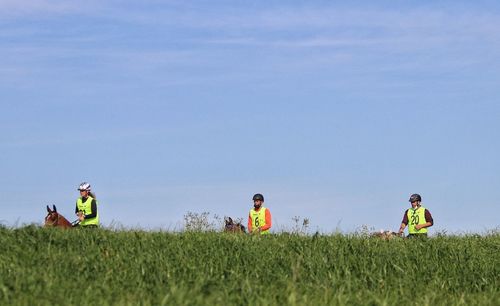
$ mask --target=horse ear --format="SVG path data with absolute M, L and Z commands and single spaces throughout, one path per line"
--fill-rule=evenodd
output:
M 233 224 L 234 223 L 231 217 L 228 217 L 230 223 Z
M 53 206 L 53 211 L 56 212 L 57 212 L 56 206 L 54 204 Z
M 47 212 L 50 213 L 51 213 L 51 211 L 48 205 L 45 207 L 47 208 Z

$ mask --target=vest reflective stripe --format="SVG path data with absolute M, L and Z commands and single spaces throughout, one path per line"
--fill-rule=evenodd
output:
M 92 213 L 91 203 L 92 203 L 93 198 L 89 196 L 85 202 L 83 204 L 81 196 L 77 201 L 77 205 L 78 211 L 80 211 L 84 213 L 84 215 L 88 215 Z M 99 223 L 99 216 L 98 211 L 95 218 L 87 219 L 85 219 L 79 223 L 81 226 L 94 225 L 98 225 Z M 96 199 L 96 206 L 98 204 Z
M 252 228 L 253 230 L 263 226 L 266 225 L 265 217 L 265 213 L 267 209 L 263 207 L 262 207 L 257 211 L 256 212 L 254 208 L 251 209 L 250 214 L 251 219 L 252 223 Z M 269 234 L 269 228 L 268 230 L 262 231 L 261 234 Z
M 424 234 L 428 232 L 428 228 L 425 228 L 418 230 L 415 227 L 415 225 L 420 224 L 424 224 L 426 223 L 425 216 L 425 208 L 421 206 L 416 210 L 410 209 L 409 208 L 407 213 L 408 221 L 408 226 L 409 234 Z

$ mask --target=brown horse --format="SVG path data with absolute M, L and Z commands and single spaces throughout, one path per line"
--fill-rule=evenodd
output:
M 225 221 L 224 232 L 241 233 L 246 233 L 245 225 L 244 227 L 241 223 L 242 222 L 234 222 L 232 218 L 231 217 L 227 217 L 223 220 Z
M 44 226 L 47 227 L 71 228 L 77 225 L 68 221 L 65 217 L 58 213 L 55 205 L 53 205 L 53 209 L 51 210 L 47 204 L 47 211 L 48 213 L 46 217 L 45 216 L 45 221 Z
M 370 236 L 384 240 L 389 240 L 395 238 L 401 238 L 401 236 L 399 233 L 390 231 L 385 231 L 381 230 L 380 232 L 376 232 L 371 234 Z

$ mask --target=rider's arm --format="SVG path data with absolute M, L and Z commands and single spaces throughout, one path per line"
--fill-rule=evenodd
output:
M 429 227 L 430 226 L 434 225 L 433 224 L 433 219 L 431 213 L 430 214 L 429 210 L 426 209 L 425 212 L 425 219 L 427 223 L 430 223 Z
M 87 215 L 85 215 L 84 219 L 89 219 L 97 217 L 97 206 L 96 201 L 94 198 L 91 203 L 91 213 Z
M 404 230 L 408 223 L 408 214 L 407 216 L 408 210 L 406 210 L 404 214 L 403 218 L 399 231 L 400 234 L 403 233 Z
M 248 228 L 249 232 L 252 232 L 252 220 L 250 215 L 249 214 L 248 221 Z
M 425 213 L 425 218 L 426 222 L 425 224 L 417 225 L 416 226 L 416 227 L 419 231 L 420 229 L 429 227 L 433 225 L 433 221 L 432 216 L 428 210 L 426 208 Z
M 260 228 L 263 231 L 270 229 L 272 225 L 271 220 L 271 214 L 269 209 L 266 209 L 265 214 L 265 225 Z
M 408 210 L 406 210 L 403 217 L 402 224 L 404 224 L 406 226 L 408 223 Z

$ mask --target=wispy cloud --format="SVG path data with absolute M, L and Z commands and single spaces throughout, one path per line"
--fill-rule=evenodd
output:
M 7 134 L 0 139 L 0 148 L 7 149 L 13 149 L 48 146 L 59 146 L 64 145 L 73 146 L 77 146 L 81 141 L 80 137 L 75 136 L 77 132 L 76 130 L 74 134 L 66 134 L 61 133 L 60 137 L 44 137 L 49 132 L 45 130 L 33 131 L 21 138 L 18 132 L 16 139 Z M 120 143 L 132 138 L 139 138 L 143 139 L 151 136 L 158 135 L 159 131 L 152 129 L 135 127 L 126 129 L 122 128 L 118 129 L 108 128 L 110 129 L 95 131 L 96 132 L 87 131 L 85 138 L 90 143 Z M 50 131 L 50 135 L 57 135 L 61 131 Z
M 493 61 L 500 50 L 500 19 L 497 13 L 478 9 L 444 9 L 425 7 L 399 10 L 362 6 L 358 8 L 329 6 L 321 7 L 313 6 L 293 8 L 286 5 L 271 8 L 223 7 L 213 7 L 198 3 L 170 2 L 137 3 L 131 11 L 119 2 L 45 1 L 15 1 L 7 0 L 0 5 L 0 14 L 10 11 L 29 16 L 44 16 L 44 22 L 51 24 L 51 14 L 58 15 L 82 13 L 77 24 L 92 24 L 101 22 L 111 27 L 103 30 L 99 27 L 35 27 L 23 22 L 11 22 L 0 30 L 0 55 L 3 61 L 0 77 L 7 82 L 20 81 L 32 71 L 33 76 L 60 70 L 61 74 L 71 74 L 75 79 L 89 69 L 100 69 L 102 75 L 115 74 L 143 79 L 149 82 L 174 85 L 234 79 L 244 80 L 266 78 L 266 74 L 290 74 L 329 69 L 341 70 L 349 64 L 351 72 L 360 69 L 372 74 L 427 69 L 432 66 L 444 69 L 459 69 Z
M 0 16 L 17 17 L 36 14 L 42 16 L 45 14 L 53 14 L 58 15 L 78 12 L 95 8 L 95 4 L 93 1 L 51 0 L 2 0 L 0 3 Z

